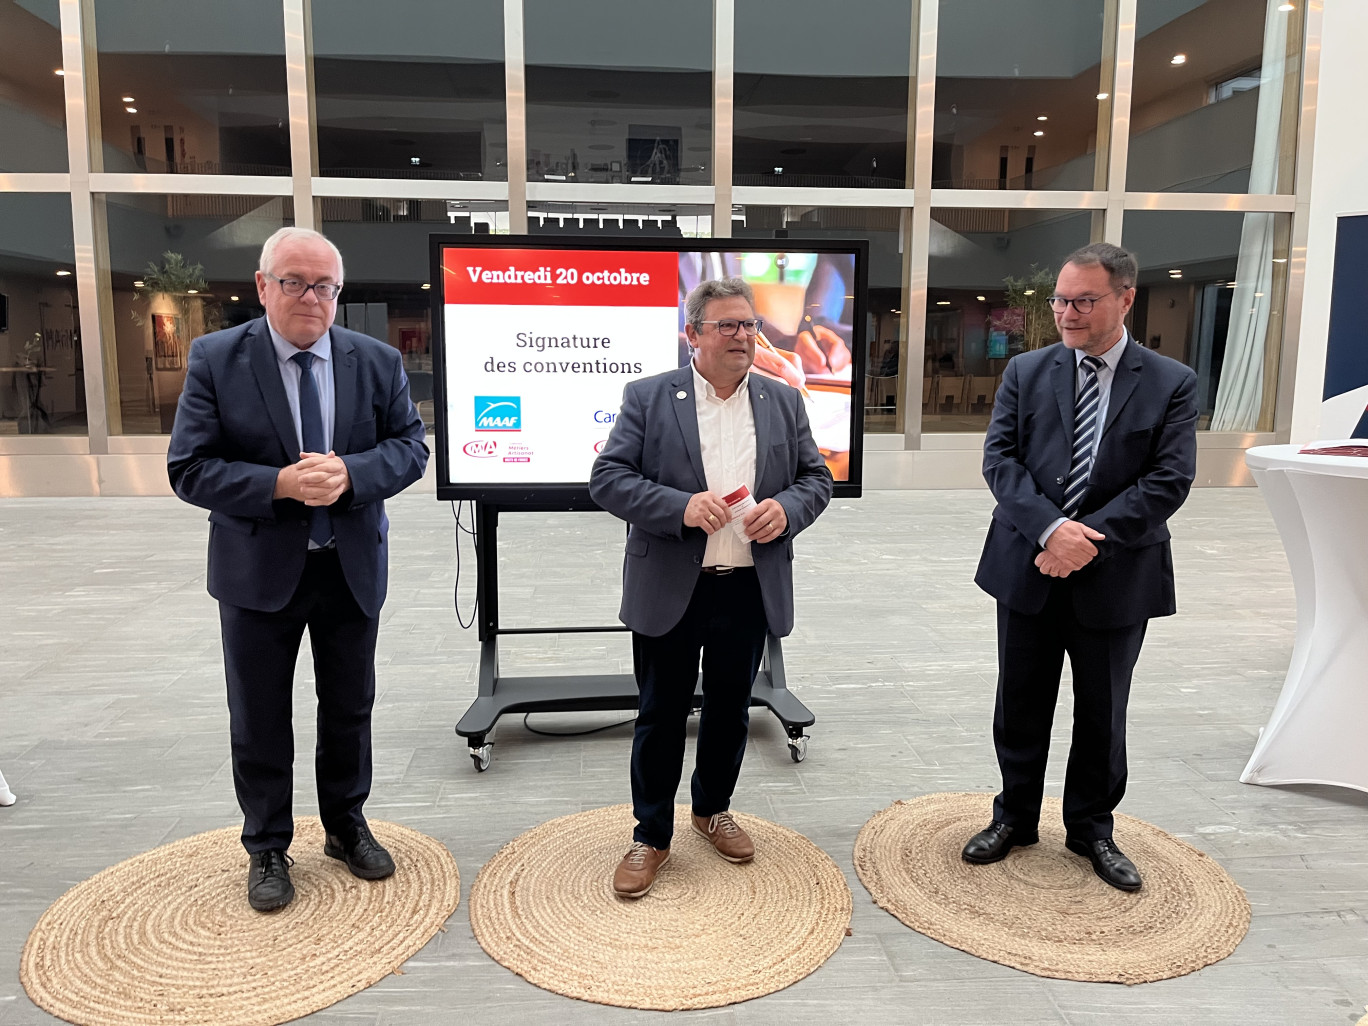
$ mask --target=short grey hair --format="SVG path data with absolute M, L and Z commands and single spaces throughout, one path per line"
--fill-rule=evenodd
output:
M 272 274 L 275 251 L 279 244 L 288 240 L 306 240 L 323 242 L 332 252 L 338 264 L 338 282 L 341 283 L 345 278 L 342 256 L 335 244 L 320 232 L 300 227 L 288 226 L 277 230 L 266 240 L 261 251 L 259 262 L 259 271 L 264 274 Z
M 1102 242 L 1087 245 L 1075 251 L 1065 259 L 1064 264 L 1073 264 L 1080 267 L 1101 266 L 1108 272 L 1111 287 L 1118 289 L 1135 287 L 1138 277 L 1138 264 L 1135 256 L 1127 250 L 1119 246 Z
M 741 296 L 754 308 L 754 295 L 751 286 L 740 277 L 705 280 L 695 287 L 687 296 L 685 302 L 686 321 L 697 330 L 701 328 L 708 303 L 714 300 Z

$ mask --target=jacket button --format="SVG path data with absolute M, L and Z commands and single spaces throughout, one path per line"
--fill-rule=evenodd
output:
M 1058 476 L 1056 479 L 1056 484 L 1064 484 L 1066 479 L 1062 476 Z
M 693 561 L 696 565 L 701 563 L 701 557 L 694 557 Z

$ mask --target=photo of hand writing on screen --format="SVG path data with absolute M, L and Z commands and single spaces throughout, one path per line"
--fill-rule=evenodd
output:
M 754 292 L 756 316 L 764 322 L 756 343 L 753 371 L 789 384 L 804 395 L 813 436 L 835 480 L 847 480 L 849 467 L 851 378 L 853 369 L 852 340 L 854 257 L 848 254 L 773 251 L 685 253 L 680 255 L 680 366 L 690 359 L 683 332 L 683 297 L 702 280 L 738 276 L 749 282 Z

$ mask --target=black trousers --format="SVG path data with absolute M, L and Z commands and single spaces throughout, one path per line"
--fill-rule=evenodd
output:
M 687 723 L 698 678 L 701 652 L 703 703 L 699 722 L 695 771 L 691 783 L 692 808 L 695 815 L 708 816 L 727 810 L 738 779 L 747 739 L 751 690 L 764 650 L 767 628 L 758 579 L 753 568 L 741 568 L 726 576 L 700 574 L 681 622 L 663 636 L 651 637 L 633 632 L 634 669 L 640 694 L 631 761 L 631 784 L 635 819 L 634 839 L 659 849 L 670 848 L 674 823 L 674 803 L 683 768 Z
M 293 835 L 292 805 L 294 744 L 292 721 L 292 695 L 296 662 L 303 632 L 308 627 L 316 677 L 317 727 L 315 770 L 321 820 L 326 832 L 345 835 L 364 823 L 362 807 L 369 794 L 372 779 L 371 714 L 375 691 L 374 657 L 379 619 L 366 616 L 358 607 L 344 578 L 335 549 L 310 552 L 297 590 L 285 608 L 272 614 L 220 603 L 235 790 L 244 815 L 243 844 L 249 853 L 289 846 Z
M 1087 628 L 1076 622 L 1068 579 L 1053 582 L 1050 596 L 1040 615 L 1025 615 L 998 604 L 999 673 L 994 720 L 994 740 L 1004 785 L 994 804 L 994 818 L 1025 834 L 1033 833 L 1038 826 L 1051 731 L 1065 653 L 1069 658 L 1073 677 L 1074 721 L 1063 794 L 1063 817 L 1068 837 L 1088 842 L 1112 837 L 1113 811 L 1124 795 L 1127 780 L 1126 715 L 1132 674 L 1145 633 L 1146 622 L 1106 631 Z

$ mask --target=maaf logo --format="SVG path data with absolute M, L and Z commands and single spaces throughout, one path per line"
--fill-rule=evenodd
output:
M 474 396 L 475 431 L 521 431 L 521 396 Z
M 463 446 L 462 450 L 465 455 L 476 458 L 490 458 L 497 455 L 498 444 L 496 440 L 481 439 L 468 442 Z

